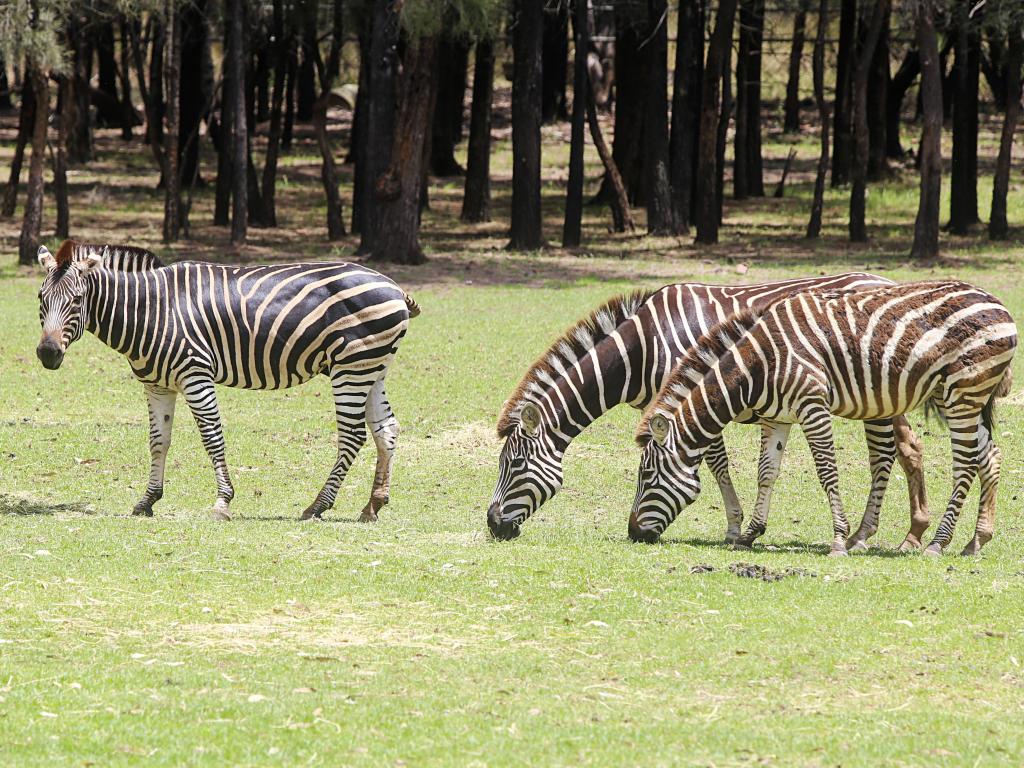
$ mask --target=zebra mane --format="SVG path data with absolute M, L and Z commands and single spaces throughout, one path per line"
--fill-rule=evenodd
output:
M 164 265 L 157 256 L 147 249 L 124 245 L 90 244 L 68 239 L 63 242 L 55 257 L 58 268 L 65 268 L 72 263 L 82 260 L 91 255 L 98 254 L 103 255 L 104 267 L 112 271 L 137 272 L 160 268 Z
M 506 437 L 518 422 L 516 415 L 520 407 L 530 394 L 542 392 L 561 374 L 561 370 L 572 366 L 601 341 L 606 338 L 623 322 L 636 313 L 639 309 L 657 291 L 647 290 L 638 290 L 613 297 L 565 331 L 529 368 L 516 389 L 504 404 L 497 425 L 498 437 Z
M 635 438 L 638 445 L 643 448 L 651 438 L 650 420 L 658 413 L 673 420 L 681 404 L 687 397 L 692 389 L 739 340 L 760 320 L 761 312 L 750 309 L 743 309 L 733 314 L 704 333 L 689 351 L 675 366 L 664 382 L 657 395 L 645 411 L 638 426 Z

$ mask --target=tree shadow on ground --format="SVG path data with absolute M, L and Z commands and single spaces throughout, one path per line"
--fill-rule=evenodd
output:
M 737 557 L 767 554 L 800 554 L 829 555 L 831 545 L 811 543 L 795 540 L 757 544 L 750 550 L 733 549 L 733 545 L 725 543 L 722 539 L 694 538 L 679 538 L 677 539 L 662 539 L 663 544 L 689 546 L 729 551 L 734 553 Z M 900 552 L 895 548 L 888 548 L 869 546 L 869 549 L 850 553 L 851 558 L 864 556 L 888 558 L 902 558 L 915 554 Z
M 0 515 L 20 515 L 24 516 L 37 515 L 73 514 L 86 515 L 96 515 L 95 510 L 79 502 L 53 503 L 38 499 L 14 496 L 0 493 Z

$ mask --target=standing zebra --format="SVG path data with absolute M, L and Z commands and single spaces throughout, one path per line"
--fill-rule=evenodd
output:
M 499 462 L 499 477 L 488 512 L 489 529 L 497 538 L 515 538 L 523 522 L 562 487 L 562 457 L 573 439 L 608 410 L 623 403 L 642 409 L 653 399 L 675 363 L 693 349 L 704 332 L 733 313 L 748 308 L 763 308 L 798 291 L 810 288 L 848 289 L 890 284 L 889 280 L 865 273 L 850 273 L 831 277 L 798 279 L 747 286 L 718 286 L 688 283 L 671 284 L 656 291 L 633 293 L 613 299 L 568 330 L 532 365 L 511 397 L 505 403 L 498 424 L 498 434 L 505 439 Z M 893 427 L 899 442 L 899 459 L 906 473 L 910 498 L 911 527 L 902 548 L 917 548 L 929 522 L 919 442 L 903 416 L 887 423 L 866 425 L 873 474 L 879 484 L 887 479 L 893 453 Z M 727 542 L 739 536 L 743 513 L 730 478 L 725 445 L 719 437 L 710 444 L 705 458 L 718 483 L 726 504 Z M 876 530 L 864 525 L 854 537 L 858 547 L 866 547 L 866 541 Z M 761 489 L 758 497 L 770 495 L 770 489 Z M 870 519 L 870 499 L 865 521 Z
M 937 281 L 852 291 L 809 291 L 791 297 L 759 313 L 742 311 L 708 332 L 674 370 L 643 417 L 636 438 L 643 448 L 637 492 L 628 524 L 631 538 L 653 542 L 699 492 L 698 468 L 701 458 L 729 422 L 755 419 L 767 424 L 770 433 L 761 462 L 761 473 L 774 483 L 791 424 L 800 423 L 811 447 L 819 480 L 829 498 L 834 530 L 832 554 L 846 555 L 848 526 L 840 500 L 831 421 L 832 414 L 856 420 L 887 419 L 931 403 L 949 423 L 953 453 L 953 491 L 944 516 L 926 553 L 939 554 L 950 543 L 958 515 L 976 472 L 981 478 L 981 493 L 976 534 L 962 554 L 975 554 L 992 537 L 1001 454 L 993 440 L 992 409 L 994 398 L 1009 393 L 1010 365 L 1016 346 L 1016 326 L 1004 306 L 988 293 L 959 281 Z M 759 505 L 737 544 L 748 546 L 767 529 L 767 505 Z
M 153 504 L 162 498 L 164 471 L 177 395 L 182 394 L 195 419 L 216 474 L 217 496 L 212 512 L 213 519 L 230 519 L 229 504 L 234 494 L 225 459 L 225 445 L 215 390 L 215 384 L 251 389 L 280 389 L 304 383 L 321 373 L 330 376 L 338 433 L 338 459 L 319 493 L 301 518 L 319 517 L 333 506 L 337 492 L 370 427 L 378 452 L 372 493 L 359 519 L 370 522 L 388 501 L 392 461 L 399 429 L 384 390 L 384 378 L 410 319 L 420 312 L 415 302 L 387 277 L 357 264 L 323 263 L 236 267 L 188 261 L 165 267 L 148 251 L 131 247 L 90 245 L 65 240 L 55 257 L 43 245 L 37 256 L 46 273 L 39 295 L 42 336 L 36 354 L 47 369 L 59 368 L 67 348 L 87 330 L 127 358 L 135 376 L 144 384 L 149 408 L 151 467 L 146 491 L 132 514 L 151 516 Z

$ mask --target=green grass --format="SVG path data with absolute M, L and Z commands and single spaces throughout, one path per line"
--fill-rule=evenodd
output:
M 327 522 L 301 525 L 294 519 L 315 494 L 333 459 L 331 409 L 326 381 L 278 394 L 220 390 L 236 492 L 233 523 L 213 524 L 205 515 L 214 495 L 213 476 L 185 407 L 180 406 L 165 495 L 152 520 L 126 517 L 146 481 L 145 412 L 141 388 L 116 356 L 90 336 L 73 346 L 60 372 L 46 372 L 34 361 L 36 275 L 1 281 L 0 506 L 0 701 L 1 763 L 23 765 L 400 765 L 674 764 L 699 765 L 1015 765 L 1024 750 L 1024 526 L 1021 517 L 1024 408 L 1007 404 L 1000 410 L 1005 460 L 996 537 L 979 560 L 889 556 L 907 528 L 905 482 L 895 473 L 875 550 L 839 562 L 824 556 L 830 520 L 804 441 L 793 439 L 762 548 L 740 555 L 717 545 L 725 525 L 718 493 L 711 486 L 656 547 L 632 545 L 624 535 L 638 455 L 630 439 L 636 415 L 617 409 L 576 442 L 566 460 L 566 487 L 510 544 L 490 542 L 484 523 L 499 451 L 492 422 L 519 374 L 557 331 L 626 282 L 567 281 L 542 288 L 444 285 L 416 291 L 422 306 L 391 374 L 389 392 L 403 426 L 392 502 L 375 526 L 354 523 L 370 487 L 373 451 L 361 453 Z M 838 425 L 843 496 L 856 519 L 869 483 L 859 424 Z M 949 446 L 943 429 L 914 420 L 924 437 L 932 509 L 940 513 L 949 486 Z M 729 428 L 735 478 L 749 509 L 754 493 L 756 438 L 751 429 Z M 959 275 L 996 290 L 1019 318 L 1024 308 L 1024 286 L 998 274 L 960 269 Z M 736 577 L 727 568 L 738 560 L 814 573 L 773 583 Z M 972 533 L 976 495 L 956 532 L 958 546 Z M 756 268 L 747 278 L 779 277 L 787 271 Z M 715 572 L 691 574 L 703 562 Z

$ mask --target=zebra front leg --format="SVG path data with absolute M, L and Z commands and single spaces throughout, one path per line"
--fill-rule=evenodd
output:
M 978 471 L 979 438 L 984 427 L 980 424 L 980 414 L 960 415 L 955 416 L 947 410 L 947 419 L 949 425 L 953 456 L 953 489 L 944 515 L 931 542 L 925 550 L 925 554 L 931 556 L 939 556 L 952 539 L 960 512 L 974 478 Z
M 981 549 L 992 537 L 994 530 L 995 508 L 1001 465 L 1001 451 L 992 440 L 989 431 L 983 427 L 982 444 L 978 465 L 978 475 L 981 484 L 978 515 L 975 536 L 962 550 L 961 555 L 966 556 L 979 554 Z
M 394 454 L 399 434 L 399 423 L 392 411 L 384 389 L 384 379 L 382 376 L 371 389 L 367 401 L 366 424 L 374 440 L 377 453 L 374 479 L 370 497 L 359 518 L 360 522 L 373 522 L 377 520 L 380 509 L 388 504 L 390 483 Z
M 704 460 L 718 483 L 725 507 L 727 520 L 727 530 L 725 536 L 725 543 L 731 544 L 739 537 L 743 520 L 743 512 L 741 503 L 731 480 L 728 457 L 723 438 L 719 435 L 709 446 L 704 456 Z
M 912 429 L 905 415 L 892 418 L 896 442 L 897 458 L 905 474 L 909 498 L 911 523 L 909 531 L 899 549 L 900 553 L 920 549 L 926 531 L 930 524 L 930 513 L 928 507 L 923 462 L 923 445 Z
M 146 490 L 142 498 L 134 507 L 132 514 L 136 516 L 152 516 L 153 512 L 152 505 L 162 498 L 166 456 L 170 445 L 177 392 L 152 384 L 146 384 L 145 388 L 149 418 L 149 443 L 151 458 L 151 467 Z
M 225 444 L 220 414 L 213 382 L 208 380 L 186 382 L 183 388 L 183 394 L 196 422 L 204 446 L 213 465 L 217 486 L 217 498 L 211 512 L 211 518 L 215 520 L 231 520 L 229 505 L 234 495 L 233 487 L 228 472 L 225 456 Z
M 332 393 L 335 404 L 338 445 L 337 459 L 324 485 L 315 499 L 301 514 L 300 519 L 321 518 L 324 512 L 333 507 L 339 488 L 356 456 L 366 440 L 367 433 L 365 425 L 367 396 L 374 382 L 359 378 L 353 379 L 348 373 L 332 373 Z
M 766 531 L 771 498 L 774 486 L 779 474 L 782 460 L 792 426 L 792 424 L 774 423 L 762 425 L 761 447 L 758 468 L 758 493 L 753 512 L 745 532 L 736 540 L 735 547 L 739 549 L 750 549 L 754 541 Z
M 867 540 L 877 532 L 882 504 L 889 480 L 896 453 L 894 432 L 891 420 L 871 420 L 863 422 L 869 455 L 869 462 L 872 480 L 863 518 L 857 530 L 846 542 L 847 549 L 851 551 L 867 550 Z
M 831 511 L 834 536 L 830 556 L 843 556 L 847 555 L 846 540 L 849 533 L 849 526 L 842 505 L 839 489 L 831 415 L 823 405 L 806 409 L 801 419 L 802 426 L 813 457 L 819 481 L 827 496 Z

